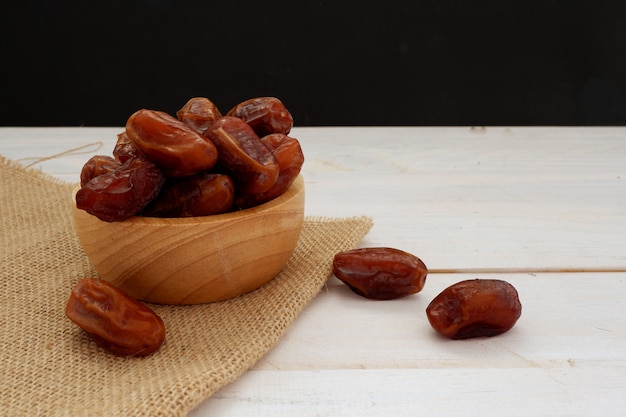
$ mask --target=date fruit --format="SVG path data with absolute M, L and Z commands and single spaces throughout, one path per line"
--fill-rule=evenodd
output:
M 207 132 L 207 135 L 219 151 L 219 165 L 232 177 L 239 192 L 247 194 L 254 194 L 267 191 L 277 180 L 279 172 L 279 166 L 272 153 L 247 123 L 239 118 L 225 116 L 215 122 Z
M 262 137 L 261 140 L 273 154 L 277 162 L 279 169 L 278 177 L 274 184 L 266 192 L 255 194 L 239 194 L 236 205 L 240 208 L 246 208 L 258 205 L 269 201 L 284 193 L 293 182 L 300 172 L 304 162 L 304 156 L 298 140 L 281 133 L 276 133 Z
M 375 248 L 360 248 L 337 253 L 333 260 L 333 271 L 336 277 L 345 283 L 351 290 L 357 294 L 370 299 L 385 300 L 395 299 L 417 293 L 423 289 L 428 271 L 426 265 L 416 256 L 398 249 L 383 247 Z
M 95 155 L 88 160 L 82 167 L 80 175 L 80 185 L 83 186 L 93 178 L 115 170 L 121 166 L 121 163 L 113 157 L 106 155 Z
M 178 119 L 182 121 L 195 130 L 202 134 L 217 120 L 222 117 L 222 115 L 216 105 L 207 98 L 201 97 L 196 97 L 190 99 L 182 108 L 178 110 L 176 114 Z
M 274 133 L 290 134 L 289 133 L 293 125 L 293 117 L 282 102 L 278 98 L 272 97 L 257 97 L 242 102 L 232 108 L 226 115 L 240 118 L 249 124 L 259 137 L 262 137 Z
M 506 281 L 494 279 L 473 279 L 459 282 L 447 288 L 432 300 L 426 310 L 427 317 L 432 327 L 439 333 L 451 339 L 463 339 L 475 337 L 485 337 L 498 335 L 511 329 L 521 316 L 522 307 L 516 289 Z
M 80 280 L 72 291 L 66 306 L 65 312 L 67 317 L 86 332 L 98 346 L 116 355 L 123 356 L 147 356 L 158 350 L 164 342 L 166 333 L 164 322 L 152 309 L 131 297 L 108 282 L 100 279 L 92 278 L 86 278 Z
M 233 182 L 229 176 L 221 174 L 203 173 L 180 179 L 173 179 L 166 182 L 159 194 L 142 212 L 142 216 L 151 217 L 188 217 L 205 216 L 229 212 L 232 208 L 235 194 Z
M 114 158 L 123 163 L 130 159 L 137 158 L 146 158 L 143 154 L 139 149 L 130 139 L 125 131 L 117 135 L 117 139 L 116 144 L 112 152 Z
M 217 150 L 213 143 L 183 122 L 164 112 L 142 109 L 131 115 L 126 124 L 126 132 L 129 138 L 147 158 L 163 170 L 167 177 L 181 177 L 188 176 L 211 169 L 216 163 L 218 157 Z
M 104 221 L 122 221 L 133 216 L 168 217 L 188 217 L 205 216 L 257 206 L 274 199 L 284 193 L 298 176 L 305 160 L 298 140 L 288 136 L 293 124 L 293 118 L 282 102 L 274 97 L 259 97 L 240 102 L 224 117 L 218 107 L 206 97 L 192 97 L 173 116 L 163 111 L 144 109 L 138 110 L 127 119 L 125 130 L 118 134 L 112 156 L 95 156 L 83 165 L 80 178 L 81 187 L 76 196 L 76 207 L 86 211 Z
M 165 181 L 165 176 L 155 165 L 146 159 L 135 158 L 128 160 L 118 168 L 113 171 L 94 177 L 78 190 L 76 194 L 76 205 L 78 209 L 82 209 L 104 221 L 111 222 L 124 220 L 133 216 L 145 207 L 159 192 Z

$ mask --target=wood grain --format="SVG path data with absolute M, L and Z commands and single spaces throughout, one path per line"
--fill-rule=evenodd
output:
M 166 304 L 193 304 L 224 300 L 256 289 L 270 280 L 281 270 L 295 248 L 304 221 L 304 180 L 299 176 L 284 194 L 265 204 L 245 210 L 212 216 L 188 218 L 161 218 L 135 217 L 122 222 L 105 222 L 73 206 L 74 219 L 79 239 L 88 257 L 101 276 L 134 297 L 144 301 Z

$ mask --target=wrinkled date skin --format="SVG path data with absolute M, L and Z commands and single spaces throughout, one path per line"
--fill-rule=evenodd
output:
M 492 279 L 474 279 L 459 282 L 443 290 L 427 307 L 426 313 L 431 326 L 439 333 L 451 339 L 460 339 L 495 336 L 510 330 L 518 320 L 521 315 L 522 308 L 516 289 L 509 283 L 505 281 Z
M 148 159 L 162 169 L 167 177 L 181 177 L 188 176 L 211 169 L 216 163 L 218 157 L 217 150 L 213 143 L 183 122 L 164 112 L 142 109 L 130 116 L 126 125 L 126 133 L 130 139 Z
M 361 248 L 337 253 L 333 260 L 333 271 L 335 275 L 357 294 L 370 299 L 383 300 L 395 299 L 417 293 L 423 289 L 428 271 L 426 265 L 417 257 L 409 253 L 393 248 L 379 247 L 381 248 Z
M 125 131 L 117 135 L 117 139 L 116 144 L 112 152 L 114 158 L 123 163 L 130 159 L 137 158 L 146 158 L 136 145 L 132 142 L 128 136 Z
M 231 211 L 235 195 L 233 181 L 229 176 L 221 174 L 203 173 L 188 177 L 167 181 L 159 194 L 143 211 L 142 215 L 148 217 L 187 217 L 206 216 Z
M 86 278 L 79 281 L 72 291 L 66 306 L 65 314 L 70 320 L 81 328 L 93 339 L 96 344 L 109 352 L 119 356 L 135 356 L 140 357 L 150 355 L 159 349 L 164 342 L 166 333 L 164 322 L 152 309 L 129 296 L 108 282 L 100 279 Z
M 240 118 L 249 124 L 259 137 L 262 137 L 274 133 L 282 133 L 288 135 L 293 125 L 293 117 L 282 102 L 278 98 L 272 97 L 256 97 L 240 103 L 231 109 L 226 115 Z
M 119 133 L 111 156 L 95 156 L 84 165 L 81 174 L 81 187 L 76 196 L 76 207 L 86 211 L 104 221 L 122 221 L 136 215 L 156 217 L 197 217 L 254 207 L 274 199 L 287 191 L 300 172 L 304 161 L 304 156 L 298 140 L 288 136 L 293 124 L 292 116 L 281 101 L 274 97 L 257 97 L 238 103 L 225 117 L 213 102 L 205 97 L 192 97 L 180 108 L 174 117 L 165 112 L 147 109 L 138 110 L 128 118 L 124 131 Z M 225 175 L 209 180 L 208 176 L 216 174 Z
M 304 162 L 304 156 L 300 144 L 298 140 L 281 133 L 276 133 L 262 137 L 261 140 L 273 154 L 277 162 L 279 169 L 279 174 L 277 179 L 270 189 L 265 192 L 257 194 L 242 195 L 238 196 L 237 205 L 240 208 L 246 208 L 258 205 L 269 201 L 277 197 L 285 192 L 293 182 L 300 172 Z
M 279 166 L 272 153 L 247 123 L 239 118 L 225 116 L 214 123 L 208 131 L 207 135 L 217 148 L 219 153 L 219 166 L 225 170 L 232 177 L 239 192 L 246 194 L 255 194 L 267 191 L 277 180 L 279 172 Z
M 111 222 L 124 220 L 133 216 L 145 207 L 150 201 L 156 197 L 165 181 L 165 176 L 154 164 L 147 160 L 140 158 L 135 158 L 127 161 L 115 170 L 93 178 L 78 190 L 76 197 L 76 205 L 78 209 L 82 209 L 104 221 Z
M 196 97 L 191 99 L 180 109 L 176 112 L 177 118 L 195 130 L 204 135 L 206 131 L 214 122 L 222 117 L 222 115 L 217 106 L 207 98 L 201 97 Z
M 107 155 L 95 155 L 88 160 L 82 167 L 80 175 L 80 185 L 83 186 L 93 178 L 118 169 L 122 165 L 119 161 L 112 157 Z

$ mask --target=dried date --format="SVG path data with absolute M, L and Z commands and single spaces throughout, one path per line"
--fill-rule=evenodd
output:
M 232 179 L 224 174 L 200 173 L 193 176 L 167 181 L 156 198 L 143 210 L 142 215 L 149 217 L 192 217 L 213 215 L 227 212 L 232 209 L 235 193 Z
M 249 124 L 258 136 L 262 137 L 274 133 L 280 133 L 288 135 L 293 125 L 293 117 L 282 102 L 278 98 L 272 97 L 257 97 L 242 102 L 232 108 L 226 115 L 240 118 Z
M 398 298 L 417 293 L 423 289 L 428 271 L 426 265 L 416 256 L 398 249 L 383 247 L 376 248 L 361 248 L 337 253 L 333 260 L 333 271 L 336 277 L 345 283 L 351 290 L 357 294 L 370 299 L 385 300 Z
M 83 186 L 93 178 L 118 169 L 122 165 L 119 161 L 112 157 L 107 155 L 95 155 L 88 160 L 82 167 L 80 175 L 80 185 Z
M 298 140 L 281 133 L 276 133 L 262 137 L 261 140 L 272 153 L 276 159 L 279 169 L 278 177 L 274 184 L 266 192 L 255 194 L 239 194 L 236 205 L 240 208 L 246 208 L 258 205 L 274 199 L 285 192 L 293 182 L 300 172 L 304 162 L 304 156 L 300 144 Z
M 81 187 L 76 197 L 76 206 L 106 221 L 119 221 L 137 215 L 148 214 L 152 216 L 171 217 L 206 215 L 224 212 L 226 206 L 230 204 L 230 210 L 255 206 L 271 200 L 284 193 L 299 174 L 304 158 L 298 139 L 287 136 L 293 125 L 293 119 L 281 101 L 274 97 L 260 97 L 244 101 L 230 110 L 231 116 L 224 116 L 212 101 L 204 97 L 195 97 L 188 100 L 173 117 L 164 112 L 145 109 L 137 111 L 128 118 L 124 132 L 118 134 L 112 157 L 96 156 L 85 164 L 81 173 Z M 222 180 L 219 187 L 205 187 L 205 174 L 226 174 L 232 181 L 232 186 Z M 185 206 L 177 210 L 173 208 L 174 203 Z M 162 194 L 158 201 L 148 200 Z
M 100 279 L 90 278 L 80 279 L 72 291 L 66 306 L 65 315 L 88 334 L 98 346 L 116 355 L 123 356 L 147 356 L 158 350 L 165 340 L 166 332 L 164 322 L 152 309 L 131 297 L 108 282 Z
M 459 282 L 445 289 L 431 301 L 426 310 L 427 317 L 432 327 L 439 333 L 449 338 L 456 339 L 462 339 L 485 336 L 495 336 L 510 330 L 518 320 L 521 315 L 522 307 L 516 289 L 506 281 L 494 279 L 474 279 Z
M 124 220 L 133 216 L 145 207 L 159 192 L 165 181 L 165 176 L 152 162 L 141 158 L 134 158 L 127 161 L 115 170 L 95 177 L 79 189 L 76 195 L 76 205 L 78 209 L 82 209 L 104 221 L 112 222 Z
M 177 118 L 195 130 L 202 134 L 217 120 L 222 117 L 222 115 L 217 106 L 207 98 L 201 97 L 194 97 L 189 100 L 182 108 L 177 111 Z
M 130 116 L 126 124 L 126 132 L 129 138 L 139 149 L 144 155 L 160 168 L 169 177 L 181 177 L 188 176 L 211 169 L 216 163 L 218 157 L 217 150 L 213 143 L 183 122 L 164 112 L 142 109 Z
M 246 194 L 254 194 L 267 191 L 277 180 L 279 172 L 279 167 L 272 153 L 246 122 L 239 118 L 225 116 L 215 122 L 207 132 L 207 135 L 219 151 L 219 164 L 233 179 L 238 190 Z
M 117 141 L 112 153 L 115 158 L 122 163 L 123 163 L 130 159 L 137 158 L 146 158 L 143 154 L 139 149 L 129 138 L 125 131 L 117 135 Z

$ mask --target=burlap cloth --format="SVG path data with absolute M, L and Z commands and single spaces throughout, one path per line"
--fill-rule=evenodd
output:
M 72 288 L 81 277 L 98 276 L 84 254 L 76 237 L 71 217 L 70 194 L 74 184 L 60 182 L 33 169 L 27 169 L 0 156 L 0 416 L 182 416 L 225 385 L 230 383 L 252 366 L 272 348 L 298 315 L 323 287 L 331 272 L 332 258 L 336 252 L 354 247 L 371 228 L 371 219 L 362 217 L 346 218 L 307 218 L 296 251 L 282 272 L 268 284 L 255 292 L 224 302 L 194 306 L 152 306 L 165 322 L 167 330 L 166 342 L 158 352 L 146 358 L 122 358 L 111 355 L 98 348 L 82 331 L 65 317 L 64 308 Z

